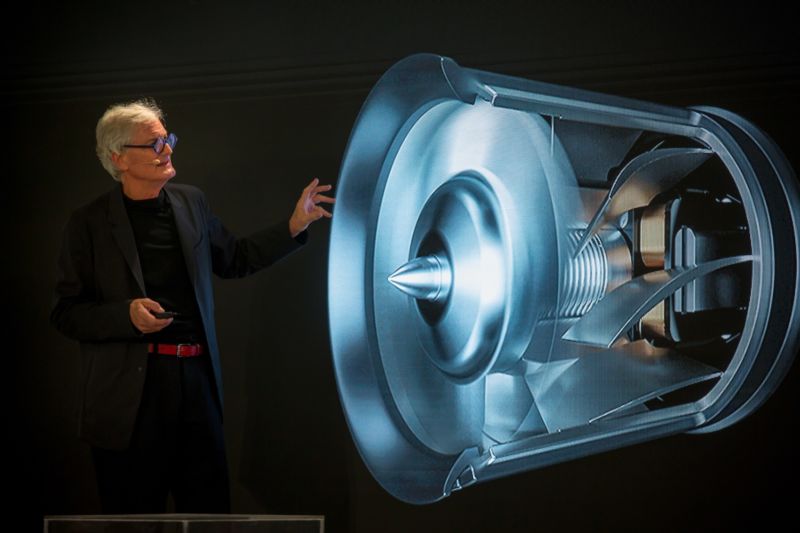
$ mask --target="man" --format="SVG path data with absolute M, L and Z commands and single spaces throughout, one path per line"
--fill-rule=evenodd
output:
M 168 492 L 172 492 L 177 512 L 230 513 L 229 484 L 223 429 L 223 395 L 220 358 L 216 335 L 211 273 L 224 278 L 242 277 L 258 271 L 305 244 L 308 226 L 315 220 L 332 215 L 317 203 L 334 203 L 334 199 L 321 194 L 332 186 L 319 184 L 316 178 L 304 189 L 289 220 L 240 239 L 233 236 L 213 214 L 202 191 L 192 185 L 169 183 L 176 173 L 172 160 L 178 137 L 166 131 L 162 112 L 151 99 L 111 106 L 97 123 L 97 156 L 119 185 L 72 213 L 65 228 L 50 321 L 65 336 L 80 341 L 81 369 L 79 437 L 91 445 L 103 513 L 165 513 Z

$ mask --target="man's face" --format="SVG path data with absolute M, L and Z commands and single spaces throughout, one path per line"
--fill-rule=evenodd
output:
M 176 171 L 171 162 L 172 150 L 170 146 L 165 144 L 162 152 L 158 154 L 151 148 L 124 148 L 121 154 L 113 158 L 122 172 L 122 181 L 129 180 L 159 182 L 164 182 L 175 176 Z M 152 145 L 158 138 L 167 136 L 167 131 L 158 119 L 137 125 L 133 135 L 128 144 L 137 145 Z

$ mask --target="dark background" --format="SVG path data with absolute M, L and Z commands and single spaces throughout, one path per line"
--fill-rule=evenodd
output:
M 2 113 L 4 118 L 3 213 L 9 244 L 3 260 L 8 347 L 4 355 L 11 363 L 6 440 L 13 442 L 5 477 L 12 514 L 22 530 L 41 530 L 43 515 L 100 513 L 88 446 L 77 439 L 78 346 L 49 327 L 48 317 L 61 231 L 70 211 L 116 185 L 94 156 L 94 126 L 108 104 L 141 96 L 154 96 L 167 113 L 168 128 L 182 138 L 175 155 L 176 180 L 204 189 L 215 213 L 240 236 L 288 216 L 301 190 L 314 176 L 335 185 L 348 134 L 368 91 L 391 64 L 414 52 L 432 52 L 450 56 L 464 66 L 678 106 L 702 104 L 727 108 L 753 121 L 773 137 L 797 169 L 798 61 L 795 18 L 784 8 L 757 1 L 748 4 L 532 2 L 324 4 L 173 1 L 50 7 L 36 2 L 3 17 Z M 226 396 L 226 427 L 234 513 L 325 514 L 328 531 L 468 531 L 728 529 L 793 519 L 797 492 L 797 364 L 774 396 L 757 413 L 729 429 L 703 436 L 679 435 L 475 486 L 431 506 L 412 506 L 393 499 L 369 476 L 349 435 L 333 377 L 326 302 L 329 220 L 314 224 L 307 247 L 268 270 L 241 280 L 215 281 Z

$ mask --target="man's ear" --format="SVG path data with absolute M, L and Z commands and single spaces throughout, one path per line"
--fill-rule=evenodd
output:
M 125 172 L 129 166 L 127 160 L 125 156 L 115 152 L 111 152 L 111 158 L 112 162 L 116 168 L 122 172 Z

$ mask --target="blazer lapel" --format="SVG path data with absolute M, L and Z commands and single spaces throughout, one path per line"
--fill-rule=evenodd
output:
M 188 273 L 192 282 L 193 287 L 197 290 L 197 273 L 195 255 L 195 245 L 201 236 L 201 232 L 192 223 L 190 214 L 184 200 L 177 195 L 167 183 L 164 188 L 171 204 L 174 218 Z
M 135 239 L 124 203 L 122 187 L 121 183 L 110 193 L 109 206 L 109 220 L 111 224 L 112 233 L 126 260 L 141 290 L 142 295 L 146 295 L 145 285 L 143 279 L 142 271 L 140 261 L 136 247 Z

